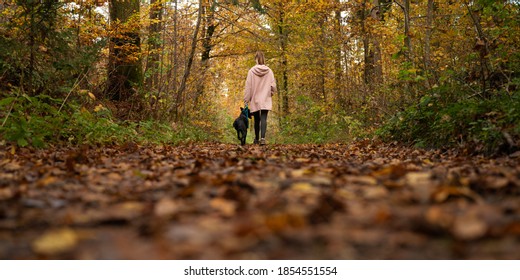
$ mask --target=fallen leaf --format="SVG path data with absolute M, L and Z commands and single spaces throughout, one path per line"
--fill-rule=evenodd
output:
M 9 171 L 11 172 L 15 171 L 20 170 L 22 166 L 17 162 L 10 162 L 6 164 L 2 167 L 5 171 Z
M 167 217 L 171 216 L 176 213 L 179 209 L 180 208 L 178 203 L 177 203 L 173 200 L 169 198 L 163 198 L 156 203 L 154 207 L 154 213 L 156 216 L 163 217 Z
M 292 184 L 291 185 L 291 189 L 296 191 L 305 192 L 313 192 L 315 191 L 313 185 L 307 182 L 296 182 Z
M 451 197 L 463 197 L 472 199 L 472 200 L 477 202 L 481 202 L 482 200 L 478 195 L 470 189 L 466 187 L 455 187 L 448 186 L 444 187 L 441 187 L 435 190 L 432 194 L 432 198 L 434 202 L 440 203 L 444 202 L 450 198 Z
M 15 196 L 14 195 L 15 193 L 11 190 L 13 189 L 7 188 L 4 188 L 0 189 L 0 200 L 6 200 L 10 199 Z
M 389 192 L 388 191 L 386 188 L 377 186 L 368 186 L 364 188 L 363 189 L 363 197 L 367 199 L 372 200 L 381 199 L 387 197 Z
M 58 180 L 58 178 L 48 175 L 50 176 L 46 176 L 36 182 L 36 186 L 40 188 L 46 187 L 51 185 L 57 182 Z
M 487 232 L 488 228 L 487 224 L 476 216 L 469 216 L 465 215 L 456 218 L 454 222 L 452 231 L 455 237 L 462 240 L 475 240 L 484 236 Z
M 369 185 L 377 185 L 378 182 L 376 178 L 372 176 L 349 176 L 347 180 L 348 182 L 352 184 Z
M 51 230 L 47 232 L 43 235 L 38 238 L 32 243 L 32 247 L 35 252 L 40 254 L 53 255 L 62 253 L 70 251 L 76 246 L 78 242 L 78 238 L 76 234 L 73 230 L 66 228 L 62 228 L 64 229 Z
M 415 198 L 422 203 L 426 203 L 430 200 L 431 192 L 435 186 L 431 179 L 431 172 L 410 172 L 405 175 L 405 180 L 406 184 L 413 190 Z
M 143 212 L 145 208 L 144 204 L 138 202 L 128 201 L 130 202 L 125 202 L 114 205 L 109 208 L 107 212 L 108 216 L 107 218 L 111 219 L 120 220 L 130 220 L 140 216 Z
M 394 165 L 388 166 L 380 170 L 373 172 L 372 175 L 378 177 L 388 177 L 392 179 L 398 179 L 407 174 L 407 170 L 406 167 L 401 164 L 398 164 Z
M 450 227 L 452 225 L 454 218 L 451 214 L 443 210 L 443 208 L 439 206 L 433 206 L 429 208 L 428 209 L 425 214 L 425 219 L 428 224 L 437 227 L 445 229 Z
M 214 209 L 220 212 L 223 216 L 228 217 L 234 216 L 236 212 L 237 204 L 234 202 L 226 199 L 220 198 L 215 198 L 210 201 L 210 206 Z
M 422 186 L 427 185 L 430 183 L 431 173 L 427 172 L 410 172 L 405 175 L 405 177 L 406 183 L 411 186 Z
M 509 185 L 510 181 L 508 178 L 502 177 L 492 176 L 494 177 L 489 176 L 491 177 L 486 178 L 486 187 L 493 189 L 500 189 L 505 187 Z

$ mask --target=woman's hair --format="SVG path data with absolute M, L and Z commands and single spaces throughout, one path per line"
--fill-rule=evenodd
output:
M 257 51 L 255 55 L 255 59 L 257 63 L 257 64 L 262 65 L 266 64 L 265 63 L 265 59 L 264 54 L 262 51 Z

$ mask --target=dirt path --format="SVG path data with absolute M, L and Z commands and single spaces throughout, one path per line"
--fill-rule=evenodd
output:
M 277 145 L 240 147 L 226 144 L 197 144 L 174 147 L 141 147 L 134 145 L 109 148 L 66 148 L 39 150 L 1 148 L 0 155 L 0 259 L 302 259 L 520 259 L 520 153 L 496 159 L 457 156 L 454 152 L 428 151 L 364 142 L 350 145 Z

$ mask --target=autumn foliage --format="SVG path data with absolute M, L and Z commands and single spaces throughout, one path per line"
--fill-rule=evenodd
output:
M 154 120 L 171 127 L 172 131 L 187 124 L 211 131 L 211 136 L 225 142 L 233 141 L 228 127 L 221 126 L 235 118 L 241 102 L 245 73 L 255 63 L 251 56 L 258 48 L 266 52 L 268 65 L 274 70 L 279 88 L 272 117 L 271 138 L 278 142 L 339 142 L 372 135 L 375 129 L 386 123 L 378 134 L 388 138 L 424 146 L 479 146 L 478 152 L 514 151 L 518 146 L 518 85 L 519 9 L 516 1 L 416 1 L 340 0 L 284 1 L 273 0 L 253 1 L 231 1 L 167 2 L 157 0 L 139 4 L 135 1 L 51 1 L 4 1 L 0 8 L 3 16 L 0 25 L 1 38 L 2 134 L 13 134 L 13 123 L 37 121 L 46 112 L 33 112 L 28 98 L 37 98 L 64 113 L 66 118 L 83 110 L 91 113 L 106 108 L 115 122 Z M 6 138 L 10 141 L 33 144 L 30 134 Z M 416 125 L 428 132 L 426 137 L 420 137 L 405 130 Z M 479 107 L 469 113 L 460 111 L 464 106 Z M 53 137 L 44 137 L 36 143 L 54 141 Z M 458 127 L 461 122 L 463 129 L 452 129 L 443 121 Z M 442 131 L 443 137 L 434 136 L 436 131 Z M 59 136 L 65 133 L 59 129 L 54 129 Z M 495 112 L 501 103 L 508 105 Z M 419 119 L 426 120 L 425 124 L 416 124 Z

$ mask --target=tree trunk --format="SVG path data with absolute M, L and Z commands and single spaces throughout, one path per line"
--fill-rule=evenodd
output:
M 150 5 L 149 18 L 151 22 L 149 27 L 148 34 L 148 42 L 149 54 L 147 59 L 146 68 L 147 75 L 146 82 L 147 87 L 150 89 L 158 86 L 159 80 L 159 73 L 158 73 L 160 61 L 161 36 L 161 32 L 163 8 L 161 0 L 150 0 Z
M 319 36 L 322 43 L 318 45 L 318 59 L 317 63 L 319 68 L 318 71 L 319 75 L 317 92 L 319 93 L 319 98 L 325 103 L 327 102 L 326 85 L 326 57 L 324 44 L 326 44 L 326 36 L 324 27 L 326 19 L 326 15 L 323 14 L 318 16 L 321 18 L 319 20 L 320 32 Z
M 465 2 L 468 12 L 474 24 L 477 34 L 477 41 L 475 45 L 474 49 L 478 51 L 480 56 L 480 63 L 481 93 L 482 97 L 488 98 L 487 89 L 487 81 L 489 77 L 492 70 L 491 64 L 489 60 L 489 41 L 480 23 L 480 16 L 470 7 L 468 2 Z
M 195 55 L 196 48 L 198 39 L 198 35 L 201 21 L 203 4 L 202 1 L 204 0 L 200 0 L 198 10 L 197 19 L 192 39 L 190 52 L 187 61 L 183 76 L 177 92 L 176 94 L 177 98 L 177 106 L 183 106 L 185 105 L 180 103 L 180 100 L 184 94 L 187 85 L 187 81 L 190 75 L 193 62 Z M 177 114 L 176 118 L 179 116 Z
M 333 88 L 334 98 L 339 98 L 341 94 L 341 90 L 343 79 L 343 73 L 341 61 L 342 59 L 342 42 L 341 19 L 342 21 L 341 14 L 341 9 L 340 11 L 341 4 L 339 0 L 336 0 L 335 14 L 334 27 L 335 30 L 334 35 L 334 83 Z
M 138 29 L 129 29 L 123 25 L 128 22 L 134 14 L 139 14 L 140 7 L 139 0 L 110 0 L 110 19 L 112 25 L 121 24 L 123 29 L 128 29 L 120 34 L 118 33 L 110 39 L 110 45 L 107 86 L 106 91 L 106 95 L 112 100 L 125 100 L 133 94 L 135 86 L 140 86 L 142 83 L 142 70 L 141 63 L 139 59 L 140 51 L 140 38 Z
M 433 31 L 433 22 L 434 4 L 434 0 L 428 0 L 427 8 L 426 27 L 425 39 L 424 48 L 424 66 L 426 74 L 427 74 L 426 85 L 430 89 L 436 82 L 434 71 L 432 68 L 431 59 L 431 39 Z
M 168 72 L 169 82 L 169 86 L 171 84 L 172 88 L 171 92 L 175 94 L 174 99 L 175 97 L 175 102 L 172 103 L 170 110 L 174 116 L 178 116 L 178 111 L 180 98 L 177 94 L 178 90 L 178 70 L 179 66 L 178 59 L 178 0 L 174 0 L 174 4 L 173 27 L 173 51 L 170 55 L 170 59 L 169 60 L 171 65 Z
M 413 63 L 413 56 L 410 32 L 410 0 L 404 0 L 404 13 L 405 23 L 404 21 L 405 27 L 404 25 L 405 31 L 405 40 L 406 58 L 409 62 Z
M 364 35 L 363 41 L 364 49 L 364 60 L 365 64 L 364 73 L 364 79 L 365 83 L 372 86 L 376 86 L 382 82 L 382 72 L 381 55 L 380 44 L 377 38 L 367 30 L 365 23 L 367 12 L 366 8 L 366 4 L 367 0 L 364 0 L 362 7 L 362 31 Z M 378 0 L 373 0 L 374 7 L 371 11 L 370 15 L 374 18 L 378 20 L 382 20 L 382 13 L 381 8 Z
M 211 53 L 214 46 L 212 39 L 217 26 L 215 22 L 215 13 L 214 9 L 216 4 L 214 0 L 210 1 L 212 2 L 205 4 L 202 11 L 203 15 L 202 17 L 204 22 L 203 26 L 203 30 L 202 45 L 203 47 L 201 55 L 201 77 L 198 82 L 197 89 L 196 104 L 198 103 L 198 99 L 204 94 L 207 70 L 208 70 Z
M 281 50 L 281 56 L 282 62 L 281 60 L 282 72 L 282 86 L 280 91 L 279 89 L 280 96 L 282 99 L 282 109 L 281 116 L 284 117 L 288 114 L 289 110 L 288 84 L 288 57 L 287 59 L 288 54 L 287 52 L 288 36 L 287 32 L 285 28 L 285 14 L 283 4 L 280 4 L 279 7 L 278 20 L 278 24 L 277 28 Z

